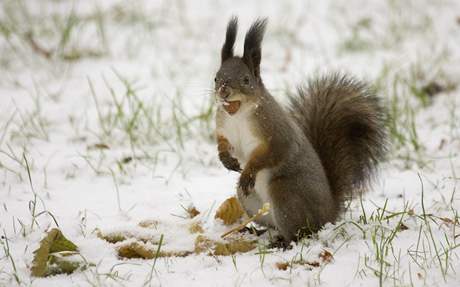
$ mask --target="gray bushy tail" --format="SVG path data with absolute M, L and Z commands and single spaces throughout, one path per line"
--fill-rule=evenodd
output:
M 326 172 L 337 208 L 341 207 L 344 199 L 350 197 L 366 188 L 373 174 L 378 163 L 384 158 L 387 151 L 387 135 L 385 127 L 386 113 L 380 101 L 373 91 L 365 84 L 353 78 L 338 74 L 334 74 L 310 81 L 307 85 L 299 88 L 298 95 L 290 97 L 290 105 L 289 109 L 318 154 Z

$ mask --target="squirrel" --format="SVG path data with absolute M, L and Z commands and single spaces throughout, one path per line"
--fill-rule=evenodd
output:
M 338 73 L 328 75 L 313 79 L 298 88 L 298 93 L 289 97 L 288 107 L 281 106 L 265 87 L 260 74 L 261 46 L 268 19 L 257 19 L 245 35 L 243 57 L 234 56 L 234 45 L 237 33 L 238 19 L 232 16 L 227 27 L 225 41 L 221 50 L 221 66 L 216 74 L 214 92 L 217 104 L 216 121 L 216 132 L 219 158 L 225 168 L 241 173 L 237 188 L 238 200 L 248 215 L 253 217 L 265 202 L 270 204 L 270 213 L 255 221 L 259 224 L 278 230 L 282 242 L 296 241 L 306 235 L 316 232 L 327 222 L 334 223 L 344 210 L 344 201 L 364 191 L 369 185 L 379 162 L 383 160 L 387 151 L 386 111 L 381 102 L 369 85 L 350 76 Z

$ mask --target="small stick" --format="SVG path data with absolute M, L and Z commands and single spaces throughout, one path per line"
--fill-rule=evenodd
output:
M 225 238 L 227 236 L 231 234 L 239 231 L 245 228 L 247 224 L 248 224 L 257 219 L 268 214 L 270 209 L 270 204 L 268 203 L 264 203 L 261 209 L 258 210 L 257 214 L 253 215 L 253 216 L 246 220 L 241 224 L 230 230 L 221 235 L 221 238 Z

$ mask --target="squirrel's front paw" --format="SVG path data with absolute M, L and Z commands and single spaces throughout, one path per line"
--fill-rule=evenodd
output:
M 239 187 L 243 192 L 247 196 L 254 187 L 255 183 L 255 174 L 250 172 L 246 172 L 244 170 L 240 177 L 239 183 Z
M 222 163 L 227 169 L 239 172 L 240 171 L 241 171 L 240 165 L 237 159 L 233 158 L 228 152 L 221 152 L 223 153 L 219 153 L 219 158 Z

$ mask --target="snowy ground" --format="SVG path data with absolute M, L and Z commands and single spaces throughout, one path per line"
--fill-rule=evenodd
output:
M 455 0 L 369 1 L 127 1 L 3 0 L 0 4 L 0 230 L 0 286 L 28 285 L 39 286 L 346 286 L 459 286 L 460 274 L 459 176 L 460 162 L 460 2 Z M 392 119 L 389 124 L 393 145 L 372 190 L 361 200 L 353 201 L 343 219 L 286 251 L 267 249 L 262 239 L 257 249 L 248 253 L 219 257 L 204 254 L 148 260 L 118 258 L 112 245 L 98 238 L 93 230 L 138 230 L 137 224 L 143 220 L 158 220 L 157 235 L 164 234 L 164 248 L 185 250 L 192 249 L 196 235 L 187 231 L 191 222 L 201 222 L 206 236 L 216 238 L 229 228 L 213 218 L 216 208 L 235 192 L 236 174 L 225 170 L 218 161 L 213 137 L 212 80 L 218 67 L 226 23 L 232 13 L 240 17 L 239 52 L 242 44 L 243 31 L 257 16 L 268 16 L 270 21 L 263 48 L 262 73 L 266 85 L 280 101 L 302 80 L 312 75 L 338 70 L 352 73 L 375 83 L 388 105 Z M 29 269 L 36 248 L 45 231 L 57 225 L 80 249 L 82 255 L 96 266 L 80 272 L 41 279 L 31 277 Z M 187 219 L 184 208 L 193 205 L 202 213 L 193 219 Z M 325 249 L 334 257 L 328 262 L 318 257 Z M 284 271 L 278 263 L 292 262 Z M 30 167 L 31 185 L 25 158 Z

